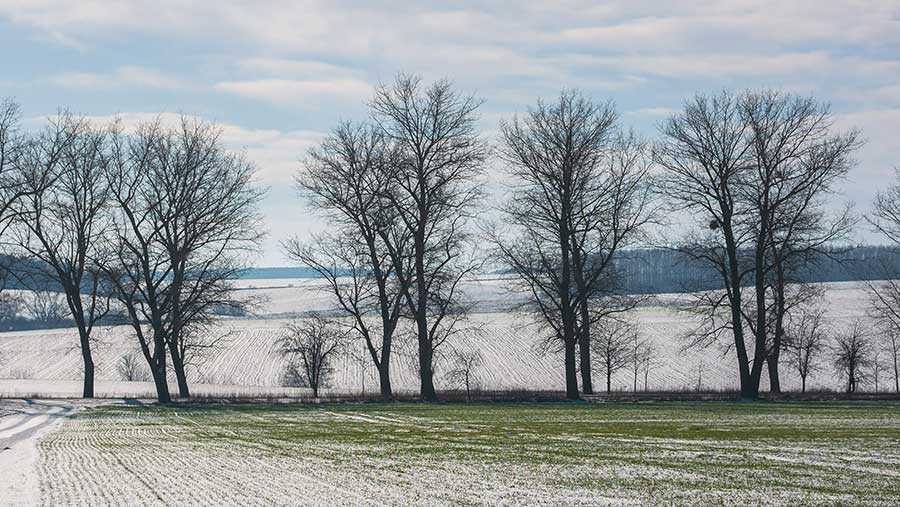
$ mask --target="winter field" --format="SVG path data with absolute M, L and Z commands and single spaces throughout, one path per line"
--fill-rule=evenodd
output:
M 327 311 L 333 307 L 327 293 L 319 290 L 321 281 L 307 280 L 243 280 L 241 293 L 260 302 L 251 316 L 225 319 L 211 334 L 222 337 L 218 347 L 207 354 L 190 373 L 196 395 L 293 396 L 304 391 L 281 386 L 286 360 L 278 351 L 277 341 L 286 323 L 315 311 Z M 515 298 L 506 291 L 504 280 L 495 278 L 468 281 L 466 290 L 477 303 L 466 329 L 449 346 L 478 349 L 485 360 L 476 373 L 479 386 L 487 390 L 562 390 L 564 377 L 561 357 L 536 351 L 540 333 L 528 317 L 508 311 Z M 684 351 L 683 335 L 693 328 L 695 316 L 674 309 L 671 303 L 685 296 L 663 295 L 630 313 L 643 338 L 651 340 L 656 350 L 645 382 L 650 390 L 721 390 L 737 388 L 735 357 L 724 345 Z M 65 329 L 0 333 L 0 396 L 35 396 L 76 397 L 80 394 L 81 367 L 75 331 Z M 97 394 L 108 397 L 154 397 L 152 383 L 123 381 L 115 365 L 129 352 L 137 357 L 140 368 L 145 368 L 134 338 L 127 327 L 100 329 L 94 357 L 98 368 Z M 364 354 L 363 343 L 358 340 L 339 358 L 330 387 L 333 393 L 373 393 L 377 388 L 377 373 Z M 826 294 L 827 319 L 830 326 L 840 328 L 866 315 L 868 300 L 861 283 L 833 283 Z M 412 339 L 397 340 L 392 376 L 395 392 L 414 393 L 418 388 Z M 840 389 L 841 383 L 825 357 L 821 369 L 810 375 L 809 389 Z M 613 376 L 613 390 L 632 390 L 634 373 L 626 368 Z M 797 389 L 800 379 L 789 365 L 782 365 L 783 388 Z M 436 380 L 439 389 L 459 388 L 443 380 L 439 359 Z M 643 390 L 645 380 L 641 372 L 637 387 Z M 597 389 L 605 387 L 598 374 Z M 881 386 L 888 386 L 887 371 Z
M 111 405 L 82 408 L 39 441 L 37 498 L 46 506 L 115 505 L 178 506 L 203 505 L 237 506 L 312 505 L 673 505 L 894 506 L 900 504 L 900 405 L 893 403 L 703 403 L 481 405 L 355 404 L 272 406 L 192 406 L 170 407 Z

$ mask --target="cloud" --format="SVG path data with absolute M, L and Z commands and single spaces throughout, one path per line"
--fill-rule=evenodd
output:
M 351 100 L 363 101 L 372 94 L 372 86 L 363 81 L 355 79 L 307 80 L 275 79 L 262 79 L 260 80 L 228 81 L 218 83 L 213 87 L 218 91 L 251 99 L 264 101 L 277 106 L 288 106 L 306 109 L 317 109 L 325 102 L 336 102 Z
M 191 87 L 188 83 L 182 80 L 165 74 L 154 69 L 136 66 L 122 66 L 109 73 L 67 72 L 53 76 L 48 80 L 58 87 L 93 90 L 107 90 L 125 88 L 147 88 L 176 90 L 181 89 L 186 89 Z
M 249 128 L 232 123 L 217 121 L 195 115 L 166 112 L 127 112 L 113 115 L 94 115 L 84 117 L 97 126 L 107 125 L 118 120 L 127 132 L 132 130 L 141 123 L 158 120 L 163 126 L 174 127 L 179 125 L 183 117 L 214 122 L 221 130 L 221 140 L 225 147 L 231 150 L 244 153 L 257 167 L 257 177 L 261 183 L 274 186 L 290 185 L 296 172 L 300 169 L 300 162 L 310 148 L 316 145 L 323 136 L 322 132 L 307 130 L 284 131 L 276 129 L 261 129 Z M 44 119 L 33 119 L 33 123 L 40 123 Z

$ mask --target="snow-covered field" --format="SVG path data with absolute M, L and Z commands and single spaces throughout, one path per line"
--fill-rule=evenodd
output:
M 286 360 L 276 349 L 282 327 L 293 318 L 330 309 L 333 303 L 318 280 L 250 280 L 242 282 L 242 294 L 260 301 L 252 317 L 224 320 L 213 332 L 226 337 L 191 376 L 198 394 L 291 394 L 279 386 Z M 505 280 L 495 277 L 468 282 L 467 293 L 478 302 L 468 325 L 473 329 L 455 338 L 454 346 L 479 349 L 485 360 L 477 375 L 484 389 L 563 389 L 562 358 L 537 352 L 538 331 L 527 318 L 507 310 L 516 299 L 507 292 Z M 694 316 L 672 309 L 669 303 L 679 296 L 662 295 L 652 304 L 631 313 L 643 337 L 651 340 L 657 349 L 648 382 L 649 389 L 729 389 L 737 386 L 735 357 L 723 347 L 715 346 L 702 350 L 684 350 L 682 336 L 694 327 Z M 60 329 L 0 333 L 0 397 L 37 395 L 78 396 L 81 368 L 75 330 Z M 153 386 L 147 382 L 122 382 L 115 366 L 123 355 L 138 352 L 136 341 L 126 327 L 100 329 L 96 336 L 97 394 L 111 397 L 153 395 Z M 331 388 L 338 392 L 372 392 L 377 386 L 375 369 L 365 358 L 361 340 L 340 357 Z M 859 283 L 830 284 L 826 297 L 829 323 L 838 328 L 855 318 L 864 316 L 868 302 L 864 291 Z M 410 339 L 399 339 L 392 375 L 395 391 L 416 391 L 418 386 L 414 368 L 414 348 Z M 810 389 L 840 387 L 837 378 L 826 363 L 824 371 L 812 374 L 808 385 Z M 631 389 L 633 375 L 626 369 L 615 374 L 612 389 Z M 783 366 L 783 386 L 789 389 L 798 386 L 798 379 L 788 365 Z M 438 365 L 438 388 L 455 388 L 445 382 Z
M 900 504 L 900 414 L 897 404 L 790 404 L 663 403 L 657 404 L 524 404 L 502 405 L 339 404 L 323 406 L 225 406 L 151 407 L 109 406 L 82 410 L 40 442 L 40 504 L 50 506 L 118 505 L 177 506 L 425 505 L 794 506 L 810 505 L 893 506 Z

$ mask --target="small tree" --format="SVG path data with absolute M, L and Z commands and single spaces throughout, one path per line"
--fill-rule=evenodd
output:
M 451 368 L 447 374 L 447 380 L 453 384 L 459 385 L 465 388 L 467 402 L 471 400 L 471 391 L 478 388 L 480 383 L 478 377 L 478 373 L 483 363 L 483 355 L 477 350 L 466 350 L 454 349 L 451 359 Z
M 598 320 L 594 325 L 592 347 L 599 360 L 598 369 L 604 373 L 606 378 L 606 389 L 608 394 L 611 390 L 611 378 L 615 372 L 627 367 L 632 359 L 632 349 L 637 333 L 633 326 L 626 321 L 612 318 Z
M 39 323 L 51 325 L 59 323 L 67 319 L 68 315 L 68 308 L 64 294 L 57 292 L 41 291 L 30 293 L 28 297 L 23 298 L 25 309 L 29 317 Z
M 336 353 L 342 349 L 346 340 L 346 332 L 335 323 L 318 314 L 304 320 L 291 323 L 286 326 L 283 335 L 279 341 L 279 351 L 289 357 L 286 374 L 294 378 L 299 385 L 303 385 L 312 389 L 314 398 L 318 398 L 320 388 L 328 386 L 333 372 L 333 360 Z
M 824 311 L 807 311 L 790 321 L 786 327 L 784 338 L 784 345 L 788 354 L 789 361 L 801 377 L 801 392 L 805 392 L 808 375 L 818 368 L 818 358 L 825 349 L 827 336 L 822 322 Z
M 121 380 L 126 381 L 140 381 L 142 382 L 150 380 L 150 375 L 143 366 L 144 361 L 134 352 L 128 352 L 120 357 L 116 365 L 116 370 Z
M 900 330 L 893 326 L 890 326 L 883 332 L 881 344 L 887 355 L 886 361 L 893 380 L 895 392 L 900 393 Z
M 641 339 L 639 334 L 635 332 L 632 336 L 631 353 L 631 366 L 633 374 L 633 391 L 638 392 L 638 381 L 639 377 L 643 372 L 644 380 L 644 390 L 647 390 L 649 371 L 654 353 L 654 349 L 653 345 L 649 340 Z
M 833 350 L 833 362 L 841 374 L 847 377 L 846 392 L 851 393 L 857 392 L 859 385 L 864 381 L 866 372 L 872 363 L 872 355 L 871 344 L 866 335 L 867 330 L 861 320 L 856 320 L 850 329 L 837 334 Z

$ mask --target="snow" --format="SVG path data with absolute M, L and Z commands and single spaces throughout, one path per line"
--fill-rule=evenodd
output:
M 37 401 L 9 400 L 0 402 L 0 498 L 4 507 L 26 507 L 39 504 L 40 498 L 39 478 L 36 469 L 38 462 L 38 443 L 41 438 L 58 427 L 64 417 L 72 413 L 76 408 L 71 403 L 58 401 Z
M 279 386 L 286 359 L 278 352 L 277 341 L 284 325 L 293 317 L 331 308 L 331 299 L 319 280 L 243 280 L 241 294 L 266 300 L 251 318 L 224 319 L 212 332 L 227 337 L 190 376 L 196 393 L 255 395 L 291 395 Z M 564 386 L 564 372 L 561 357 L 536 351 L 540 336 L 528 317 L 507 310 L 516 297 L 508 293 L 504 277 L 487 277 L 467 282 L 466 293 L 478 302 L 468 325 L 473 329 L 453 338 L 455 346 L 479 349 L 485 361 L 476 374 L 483 389 L 561 390 Z M 673 309 L 671 302 L 680 296 L 662 294 L 653 305 L 636 309 L 631 314 L 643 337 L 650 339 L 658 350 L 649 377 L 649 389 L 688 390 L 701 389 L 736 389 L 736 359 L 725 343 L 700 350 L 684 350 L 683 336 L 694 327 L 695 317 Z M 81 361 L 74 329 L 60 329 L 0 333 L 0 351 L 6 362 L 0 366 L 0 397 L 37 395 L 76 396 L 80 393 Z M 99 328 L 95 350 L 98 396 L 129 397 L 153 396 L 153 386 L 145 382 L 123 382 L 116 371 L 116 363 L 125 353 L 138 353 L 136 341 L 127 327 Z M 357 341 L 339 358 L 331 387 L 336 392 L 371 392 L 377 389 L 377 373 L 366 355 L 362 341 Z M 853 318 L 865 316 L 868 299 L 860 283 L 830 283 L 826 298 L 828 321 L 835 327 L 846 326 Z M 414 342 L 408 335 L 397 340 L 391 378 L 396 392 L 417 392 Z M 807 388 L 840 388 L 840 381 L 826 363 L 824 371 L 812 373 Z M 631 390 L 633 373 L 623 369 L 613 377 L 613 390 Z M 800 387 L 797 375 L 786 364 L 782 366 L 783 386 L 787 389 Z M 443 380 L 439 359 L 436 380 L 439 388 L 453 388 Z M 601 390 L 605 380 L 596 375 L 595 384 Z

